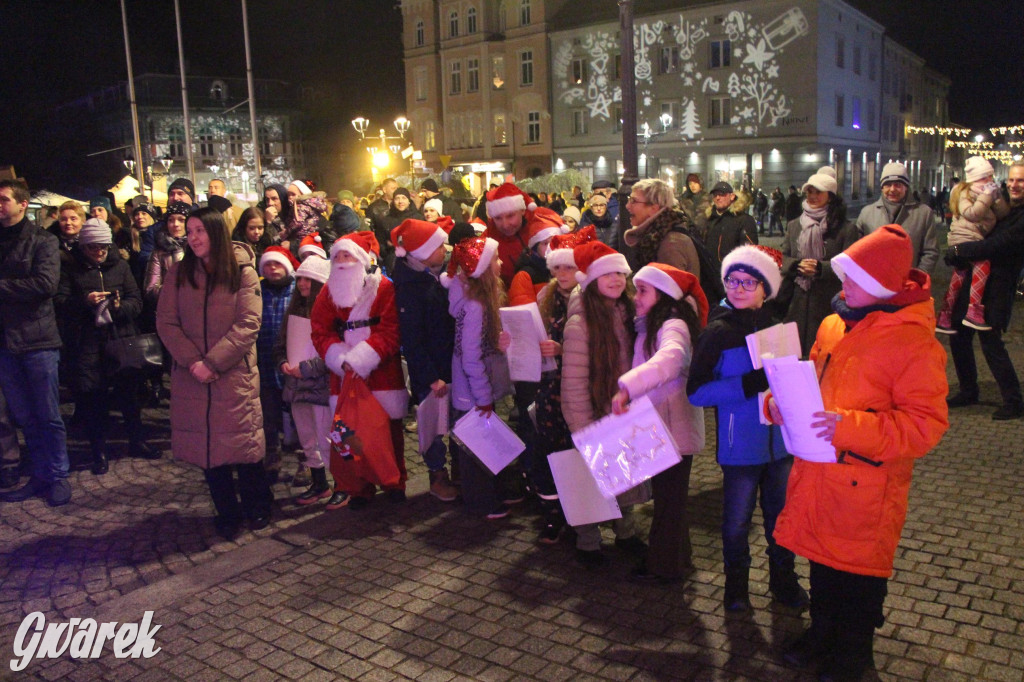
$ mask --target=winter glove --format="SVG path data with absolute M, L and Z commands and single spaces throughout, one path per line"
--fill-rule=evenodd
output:
M 982 187 L 982 191 L 986 193 L 994 195 L 997 199 L 1001 194 L 1001 190 L 998 184 L 993 181 L 986 184 Z
M 764 391 L 768 390 L 769 386 L 764 369 L 760 369 L 751 371 L 744 374 L 741 379 L 745 398 L 751 398 Z
M 956 269 L 967 269 L 971 267 L 971 261 L 957 255 L 955 246 L 948 248 L 943 259 L 946 265 Z

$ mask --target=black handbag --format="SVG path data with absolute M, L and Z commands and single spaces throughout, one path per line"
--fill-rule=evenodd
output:
M 108 340 L 104 347 L 104 353 L 110 368 L 113 373 L 131 369 L 137 370 L 162 367 L 163 361 L 163 351 L 159 336 L 155 333 L 149 333 L 132 336 L 116 337 Z

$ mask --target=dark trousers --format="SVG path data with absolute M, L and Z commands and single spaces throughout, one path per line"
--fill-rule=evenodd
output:
M 653 515 L 649 537 L 649 548 L 647 558 L 647 567 L 650 572 L 664 578 L 681 578 L 691 566 L 692 554 L 687 509 L 689 483 L 693 457 L 685 455 L 680 463 L 654 476 L 652 480 L 653 500 Z
M 110 421 L 110 409 L 112 404 L 120 411 L 124 420 L 129 441 L 132 445 L 145 441 L 139 401 L 139 389 L 143 376 L 142 371 L 124 371 L 106 379 L 102 387 L 76 397 L 77 409 L 82 411 L 83 423 L 94 452 L 98 452 L 104 449 Z
M 267 381 L 261 382 L 260 397 L 265 435 L 267 459 L 266 463 L 267 467 L 272 468 L 278 465 L 280 461 L 280 435 L 283 430 L 283 424 L 282 411 L 283 407 L 282 392 L 273 382 L 272 375 Z
M 473 455 L 465 448 L 461 446 L 455 446 L 453 455 L 458 457 L 461 495 L 467 510 L 471 513 L 480 515 L 487 514 L 496 509 L 501 502 L 497 477 Z M 452 420 L 453 424 L 468 412 L 453 408 Z
M 218 516 L 226 519 L 240 521 L 270 514 L 273 495 L 266 477 L 262 460 L 261 462 L 212 467 L 204 471 L 206 481 Z M 237 487 L 234 475 L 237 470 Z
M 998 385 L 1004 404 L 1017 405 L 1024 404 L 1018 377 L 1004 344 L 1001 330 L 979 331 L 956 323 L 953 327 L 957 333 L 950 337 L 950 348 L 959 385 L 959 390 L 963 393 L 977 395 L 979 391 L 977 369 L 973 347 L 973 338 L 976 333 L 979 338 L 981 349 L 989 368 Z
M 749 568 L 751 561 L 748 536 L 754 509 L 759 493 L 769 560 L 775 564 L 787 563 L 792 566 L 793 552 L 775 543 L 773 533 L 777 518 L 784 506 L 789 473 L 792 466 L 792 456 L 769 463 L 757 465 L 723 465 L 723 513 L 722 530 L 724 563 L 726 570 Z
M 834 671 L 858 676 L 864 669 L 873 665 L 873 644 L 874 630 L 884 624 L 883 606 L 887 591 L 887 579 L 845 572 L 811 561 L 810 566 L 810 600 L 811 634 L 821 645 L 826 655 L 827 665 Z

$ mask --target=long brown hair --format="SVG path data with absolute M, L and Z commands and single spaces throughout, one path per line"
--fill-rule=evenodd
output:
M 195 218 L 201 221 L 207 233 L 210 243 L 209 265 L 206 276 L 207 291 L 210 291 L 222 284 L 232 293 L 237 292 L 241 285 L 241 272 L 235 257 L 227 226 L 221 213 L 215 209 L 204 206 L 189 215 L 186 221 Z M 193 288 L 198 288 L 195 272 L 205 266 L 190 248 L 185 248 L 177 279 L 178 288 L 186 278 Z
M 960 201 L 960 197 L 962 193 L 969 190 L 971 183 L 964 181 L 962 181 L 956 185 L 950 193 L 949 204 L 950 212 L 954 218 L 959 218 L 961 215 L 959 207 Z
M 663 325 L 667 320 L 675 318 L 680 319 L 687 325 L 691 345 L 693 344 L 701 330 L 700 320 L 694 308 L 685 299 L 677 300 L 657 289 L 657 301 L 646 314 L 646 337 L 644 343 L 644 353 L 647 358 L 652 357 L 656 350 L 657 335 Z
M 505 304 L 507 299 L 503 284 L 496 274 L 489 267 L 479 278 L 465 277 L 467 297 L 480 303 L 484 310 L 484 320 L 483 339 L 485 348 L 497 348 L 498 339 L 501 329 L 500 319 L 498 309 Z
M 595 279 L 582 291 L 584 318 L 588 334 L 589 369 L 591 403 L 597 418 L 609 413 L 612 398 L 618 390 L 618 379 L 622 372 L 619 362 L 621 351 L 619 339 L 615 331 L 617 325 L 624 325 L 627 331 L 628 343 L 632 346 L 633 336 L 632 325 L 625 322 L 633 319 L 635 309 L 629 284 L 618 300 L 610 301 L 600 293 Z M 622 319 L 615 319 L 620 314 Z
M 324 284 L 316 280 L 310 278 L 311 285 L 309 297 L 303 297 L 299 292 L 298 285 L 294 289 L 285 315 L 296 315 L 300 317 L 310 318 L 313 306 Z

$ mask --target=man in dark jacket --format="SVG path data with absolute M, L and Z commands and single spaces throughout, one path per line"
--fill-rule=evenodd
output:
M 22 428 L 33 466 L 31 478 L 23 488 L 0 494 L 0 499 L 10 502 L 22 501 L 38 495 L 45 496 L 51 506 L 65 505 L 71 498 L 71 489 L 67 479 L 69 467 L 65 428 L 59 411 L 58 364 L 61 343 L 56 322 L 53 299 L 57 292 L 60 275 L 58 239 L 29 221 L 26 214 L 29 198 L 28 188 L 20 181 L 4 180 L 0 182 L 0 384 L 14 419 Z
M 997 421 L 1024 417 L 1024 402 L 1018 377 L 1001 336 L 1009 325 L 1018 274 L 1024 261 L 1024 162 L 1015 162 L 1009 169 L 1007 183 L 1010 207 L 1009 215 L 998 221 L 986 239 L 951 246 L 946 260 L 990 260 L 991 272 L 985 287 L 983 302 L 991 330 L 978 332 L 962 324 L 969 297 L 969 287 L 964 287 L 954 309 L 954 333 L 950 338 L 950 348 L 959 384 L 959 392 L 947 399 L 948 406 L 956 408 L 976 404 L 980 399 L 973 343 L 974 333 L 978 334 L 983 354 L 1000 391 L 1003 404 L 991 417 Z
M 736 196 L 730 183 L 719 181 L 710 192 L 712 203 L 711 211 L 707 221 L 705 243 L 715 261 L 716 271 L 720 269 L 722 260 L 735 248 L 744 244 L 758 244 L 757 225 L 753 217 L 742 211 L 736 205 Z
M 785 208 L 785 219 L 783 229 L 785 229 L 785 224 L 794 219 L 798 218 L 803 213 L 802 205 L 802 201 L 795 185 L 789 186 L 789 193 L 786 199 Z
M 420 186 L 420 189 L 424 202 L 437 197 L 442 203 L 443 209 L 443 215 L 449 216 L 456 222 L 462 222 L 464 219 L 462 208 L 460 203 L 451 197 L 441 193 L 435 180 L 431 178 L 426 178 Z

